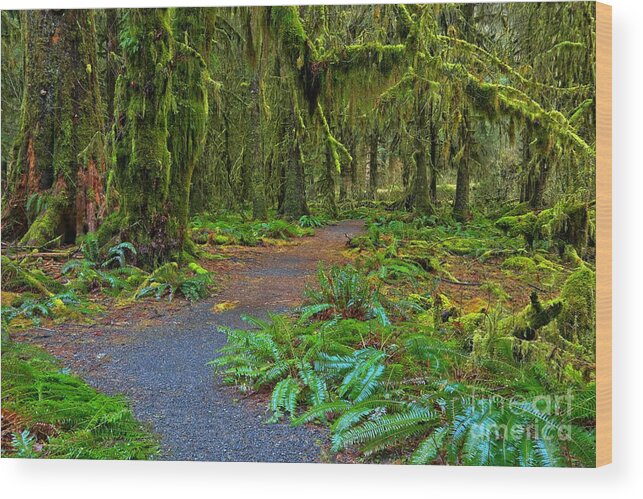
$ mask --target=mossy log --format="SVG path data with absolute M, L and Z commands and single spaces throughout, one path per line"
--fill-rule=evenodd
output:
M 551 322 L 562 312 L 563 304 L 560 300 L 556 300 L 545 305 L 541 303 L 535 290 L 530 296 L 530 304 L 516 317 L 511 318 L 506 320 L 514 322 L 511 328 L 511 334 L 515 337 L 521 340 L 531 341 L 536 339 L 537 331 Z

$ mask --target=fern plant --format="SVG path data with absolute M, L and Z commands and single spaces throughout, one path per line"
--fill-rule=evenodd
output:
M 118 244 L 109 248 L 107 252 L 107 257 L 101 265 L 103 267 L 108 267 L 116 262 L 120 268 L 125 267 L 126 263 L 126 257 L 128 251 L 134 258 L 137 254 L 136 250 L 132 244 L 128 242 L 122 242 Z
M 209 289 L 214 283 L 211 273 L 202 268 L 196 264 L 192 264 L 187 268 L 179 268 L 178 264 L 174 262 L 170 262 L 158 268 L 148 277 L 142 282 L 134 294 L 135 300 L 149 296 L 153 296 L 158 300 L 167 295 L 168 301 L 172 301 L 175 293 L 179 292 L 187 299 L 192 302 L 203 298 L 207 295 Z
M 97 263 L 86 259 L 74 259 L 66 263 L 61 269 L 61 274 L 70 276 L 73 280 L 71 284 L 74 288 L 86 291 L 108 288 L 117 292 L 123 289 L 126 285 L 125 281 L 117 276 L 107 271 L 100 269 Z
M 304 215 L 300 217 L 298 222 L 301 227 L 312 228 L 318 228 L 323 226 L 327 224 L 327 221 L 323 218 L 311 215 Z
M 12 434 L 11 445 L 14 453 L 14 457 L 21 458 L 34 458 L 38 457 L 38 453 L 35 448 L 36 440 L 35 436 L 31 435 L 30 430 L 26 429 L 21 432 Z
M 302 309 L 304 314 L 309 315 L 312 310 L 316 316 L 323 313 L 327 315 L 338 315 L 344 318 L 366 319 L 375 318 L 385 325 L 390 323 L 388 315 L 381 303 L 381 298 L 377 284 L 367 278 L 351 265 L 344 266 L 333 266 L 327 270 L 321 265 L 318 271 L 319 289 L 309 287 L 305 293 L 310 304 Z
M 2 361 L 2 399 L 3 409 L 24 415 L 26 420 L 55 429 L 48 437 L 37 442 L 43 447 L 40 452 L 36 447 L 35 432 L 26 428 L 19 434 L 14 435 L 12 446 L 19 457 L 37 457 L 95 459 L 149 459 L 158 453 L 158 445 L 154 437 L 141 427 L 122 398 L 109 396 L 98 392 L 77 377 L 72 375 L 42 349 L 27 345 L 10 342 L 3 346 Z

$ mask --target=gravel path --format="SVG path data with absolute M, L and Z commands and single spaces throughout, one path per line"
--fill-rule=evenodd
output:
M 322 429 L 311 427 L 292 428 L 287 424 L 266 424 L 268 417 L 265 401 L 255 397 L 243 397 L 235 390 L 221 384 L 207 364 L 214 356 L 214 351 L 224 345 L 227 337 L 218 329 L 223 326 L 246 327 L 240 316 L 245 314 L 264 316 L 269 312 L 285 310 L 300 302 L 305 283 L 315 272 L 319 261 L 341 261 L 346 239 L 362 230 L 361 222 L 350 221 L 316 230 L 316 235 L 295 246 L 263 248 L 249 258 L 244 259 L 219 295 L 172 313 L 153 325 L 109 328 L 91 341 L 67 341 L 64 349 L 72 349 L 73 365 L 93 386 L 110 393 L 123 393 L 130 398 L 135 415 L 141 420 L 150 423 L 153 430 L 161 436 L 162 459 L 181 460 L 287 462 L 314 462 L 320 460 L 320 448 L 327 437 Z M 220 302 L 238 302 L 236 308 L 217 314 L 211 308 Z

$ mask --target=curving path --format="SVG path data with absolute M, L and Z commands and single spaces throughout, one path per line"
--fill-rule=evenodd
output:
M 58 348 L 77 371 L 94 386 L 110 393 L 124 393 L 129 397 L 134 413 L 161 436 L 162 459 L 181 460 L 290 462 L 312 462 L 320 460 L 320 447 L 327 436 L 322 429 L 311 427 L 292 428 L 287 424 L 268 424 L 265 400 L 258 397 L 243 397 L 235 390 L 220 383 L 206 363 L 214 357 L 214 351 L 225 343 L 225 335 L 218 329 L 223 326 L 246 327 L 240 316 L 247 314 L 261 316 L 273 311 L 284 311 L 300 302 L 306 281 L 314 276 L 319 261 L 341 262 L 346 239 L 362 230 L 362 222 L 348 221 L 316 230 L 316 236 L 303 239 L 301 244 L 257 249 L 242 256 L 236 269 L 229 270 L 225 286 L 220 294 L 190 306 L 186 306 L 148 325 L 119 325 L 103 328 L 89 340 L 87 331 L 72 332 Z M 235 308 L 222 313 L 213 313 L 213 306 L 223 302 L 238 302 Z

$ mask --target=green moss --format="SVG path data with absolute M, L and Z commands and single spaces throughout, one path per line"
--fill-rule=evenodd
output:
M 183 240 L 176 237 L 180 232 L 181 224 L 174 211 L 179 208 L 172 205 L 169 199 L 172 163 L 168 143 L 168 116 L 172 109 L 172 75 L 175 46 L 170 23 L 170 13 L 168 9 L 133 9 L 126 18 L 124 30 L 132 44 L 125 49 L 125 73 L 118 77 L 115 100 L 116 104 L 114 130 L 115 179 L 123 217 L 121 237 L 137 247 L 139 263 L 149 269 L 161 264 L 182 250 Z M 182 184 L 171 188 L 186 189 Z
M 533 212 L 529 212 L 523 215 L 509 216 L 502 217 L 496 222 L 496 226 L 500 228 L 512 236 L 523 236 L 528 246 L 532 249 L 536 241 L 542 239 L 543 235 L 543 221 Z
M 480 287 L 480 289 L 487 292 L 496 299 L 502 302 L 509 300 L 511 298 L 509 295 L 499 283 L 492 281 L 488 280 L 484 281 Z
M 504 260 L 502 264 L 502 268 L 508 270 L 516 270 L 522 272 L 533 274 L 537 272 L 537 266 L 535 262 L 532 258 L 524 256 L 513 256 L 515 257 L 510 257 Z
M 596 298 L 596 277 L 595 272 L 583 265 L 568 278 L 563 286 L 560 297 L 564 306 L 558 320 L 559 331 L 562 337 L 570 341 L 577 341 L 586 347 L 593 347 L 595 340 Z
M 69 202 L 67 198 L 67 193 L 64 191 L 54 195 L 48 196 L 46 207 L 31 224 L 28 230 L 20 240 L 20 244 L 30 246 L 41 248 L 48 245 L 51 246 L 60 245 L 61 240 L 64 233 L 63 225 L 68 214 L 67 209 Z
M 3 255 L 2 258 L 2 288 L 6 291 L 23 291 L 28 290 L 36 292 L 45 297 L 49 297 L 58 292 L 62 291 L 62 284 L 48 276 L 38 269 L 29 269 L 9 258 Z
M 560 300 L 554 300 L 548 303 L 542 304 L 539 299 L 537 294 L 534 290 L 530 297 L 530 304 L 517 315 L 501 321 L 500 328 L 519 339 L 530 341 L 534 340 L 539 330 L 553 321 L 561 312 L 563 305 Z

